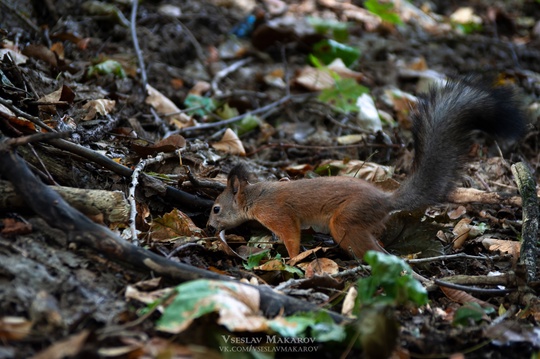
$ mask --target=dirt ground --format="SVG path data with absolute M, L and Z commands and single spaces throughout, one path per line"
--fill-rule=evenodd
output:
M 420 307 L 400 306 L 391 314 L 400 328 L 378 339 L 388 352 L 379 356 L 349 344 L 355 341 L 318 342 L 313 347 L 321 357 L 468 358 L 532 358 L 540 352 L 538 281 L 528 274 L 535 271 L 536 251 L 526 266 L 518 242 L 527 226 L 510 164 L 524 162 L 536 179 L 538 168 L 538 122 L 540 86 L 540 2 L 536 1 L 416 1 L 395 3 L 402 25 L 385 22 L 364 10 L 362 1 L 309 0 L 297 1 L 142 1 L 137 7 L 134 42 L 131 20 L 132 3 L 125 1 L 108 2 L 0 0 L 0 34 L 2 38 L 0 68 L 1 142 L 52 130 L 66 134 L 12 147 L 44 185 L 108 191 L 95 194 L 110 201 L 100 207 L 86 196 L 79 207 L 88 217 L 128 241 L 135 225 L 140 247 L 174 263 L 276 287 L 289 296 L 341 314 L 349 287 L 366 272 L 357 271 L 358 262 L 334 245 L 330 236 L 306 231 L 302 249 L 315 251 L 294 268 L 245 268 L 245 263 L 205 230 L 212 203 L 224 187 L 227 173 L 241 160 L 262 180 L 295 179 L 318 174 L 357 173 L 392 190 L 411 172 L 412 146 L 409 98 L 426 89 L 425 84 L 440 78 L 474 73 L 492 76 L 517 88 L 529 119 L 526 136 L 516 143 L 497 143 L 492 139 L 477 137 L 458 187 L 464 191 L 453 195 L 449 203 L 431 207 L 424 213 L 393 216 L 381 238 L 390 252 L 405 256 L 421 275 L 472 287 L 465 298 L 431 283 L 428 304 Z M 150 267 L 98 237 L 84 246 L 84 230 L 68 223 L 69 215 L 40 207 L 50 218 L 39 213 L 28 198 L 14 199 L 18 186 L 4 173 L 0 173 L 0 230 L 0 358 L 139 358 L 232 357 L 220 347 L 230 334 L 243 339 L 256 338 L 269 332 L 231 331 L 213 314 L 201 317 L 180 333 L 166 333 L 157 326 L 162 308 L 153 308 L 151 303 L 188 277 L 169 275 L 163 267 Z M 338 111 L 320 98 L 315 66 L 309 60 L 315 44 L 338 33 L 315 31 L 307 17 L 325 19 L 327 24 L 348 23 L 345 42 L 360 54 L 340 75 L 368 88 L 382 120 L 380 129 L 363 125 L 354 111 Z M 269 242 L 272 255 L 288 253 L 261 227 L 251 223 L 238 228 L 227 238 L 230 248 L 245 256 L 247 239 Z M 113 190 L 129 195 L 134 183 L 130 174 L 143 159 L 154 159 L 160 152 L 165 156 L 144 166 L 135 193 L 137 218 L 130 218 L 126 200 L 112 200 Z M 306 275 L 313 259 L 326 258 L 341 274 L 327 281 L 316 277 L 299 280 L 298 271 Z M 455 20 L 451 15 L 468 6 L 483 25 L 473 30 Z M 475 307 L 463 323 L 456 324 L 456 313 L 474 299 L 494 310 L 484 312 Z M 267 357 L 306 357 L 314 354 L 272 351 Z M 66 146 L 65 142 L 77 143 L 79 150 Z M 482 227 L 482 234 L 469 233 Z

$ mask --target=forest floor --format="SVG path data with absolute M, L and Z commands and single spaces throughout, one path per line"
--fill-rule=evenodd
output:
M 540 6 L 539 1 L 396 1 L 393 7 L 382 1 L 179 0 L 140 2 L 135 13 L 130 1 L 0 1 L 0 210 L 0 358 L 65 358 L 301 357 L 438 358 L 534 358 L 540 354 L 540 307 L 536 269 L 537 196 L 518 189 L 515 176 L 521 171 L 535 179 L 539 168 Z M 228 174 L 237 163 L 244 163 L 259 182 L 336 175 L 360 177 L 392 191 L 412 172 L 413 142 L 409 115 L 418 95 L 447 78 L 476 74 L 516 88 L 529 120 L 526 136 L 513 144 L 475 135 L 462 176 L 448 202 L 418 213 L 393 214 L 379 238 L 389 252 L 403 258 L 428 281 L 420 287 L 406 287 L 411 300 L 404 302 L 382 282 L 372 282 L 370 304 L 360 303 L 370 269 L 338 247 L 327 234 L 303 230 L 301 255 L 288 262 L 286 249 L 270 232 L 252 222 L 227 232 L 225 244 L 206 229 L 213 201 L 224 190 Z M 280 212 L 283 199 L 276 197 L 269 207 Z M 68 204 L 55 197 L 56 188 Z M 532 236 L 532 247 L 523 241 Z M 524 211 L 530 201 L 531 215 Z

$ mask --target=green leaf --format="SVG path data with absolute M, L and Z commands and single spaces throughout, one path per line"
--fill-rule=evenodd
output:
M 307 20 L 310 25 L 314 28 L 317 33 L 324 35 L 331 31 L 334 39 L 339 42 L 343 42 L 347 41 L 349 33 L 348 30 L 350 24 L 331 19 L 324 19 L 316 17 L 308 17 Z
M 364 86 L 360 85 L 353 79 L 349 78 L 338 79 L 335 84 L 334 88 L 322 90 L 318 97 L 320 101 L 327 103 L 333 106 L 338 110 L 345 113 L 352 112 L 357 112 L 358 108 L 356 104 L 357 99 L 363 94 L 368 93 L 369 89 Z
M 360 57 L 360 52 L 357 48 L 345 45 L 331 39 L 324 39 L 317 43 L 313 47 L 313 54 L 325 64 L 330 64 L 334 59 L 338 58 L 342 59 L 345 65 L 349 66 Z
M 88 77 L 92 77 L 100 75 L 114 74 L 117 77 L 121 78 L 125 78 L 126 74 L 122 66 L 118 61 L 109 59 L 88 68 Z
M 200 116 L 204 116 L 209 113 L 216 109 L 215 101 L 210 98 L 192 94 L 188 94 L 184 101 L 184 106 L 188 109 L 186 112 L 190 115 L 196 114 Z M 189 110 L 190 108 L 193 110 Z
M 289 273 L 296 274 L 298 277 L 303 278 L 304 276 L 304 274 L 301 269 L 298 268 L 294 266 L 292 266 L 285 264 L 283 270 Z
M 484 319 L 485 316 L 494 312 L 496 310 L 493 308 L 485 308 L 481 307 L 478 303 L 473 302 L 466 304 L 457 310 L 454 315 L 453 321 L 453 325 L 457 325 L 468 326 L 470 323 L 470 321 L 477 323 Z
M 221 107 L 217 109 L 216 110 L 216 114 L 220 117 L 224 119 L 229 119 L 235 117 L 239 115 L 239 113 L 237 109 L 233 107 L 231 107 L 226 103 Z
M 171 333 L 179 333 L 186 329 L 192 322 L 195 319 L 207 314 L 215 312 L 219 313 L 222 323 L 229 331 L 236 331 L 239 324 L 241 329 L 246 329 L 241 319 L 256 314 L 253 309 L 259 306 L 257 293 L 255 289 L 233 282 L 227 282 L 201 279 L 184 283 L 175 287 L 176 295 L 170 304 L 164 309 L 163 314 L 157 323 L 159 330 Z
M 249 115 L 248 115 L 234 125 L 235 129 L 238 136 L 240 136 L 255 129 L 256 128 L 260 125 L 261 121 L 257 116 Z
M 246 270 L 251 270 L 256 267 L 260 265 L 261 260 L 271 257 L 269 255 L 269 250 L 265 250 L 258 253 L 253 254 L 249 256 L 247 262 L 243 262 L 245 263 L 243 265 Z
M 469 34 L 482 31 L 482 24 L 479 24 L 471 22 L 472 23 L 454 23 L 452 24 L 455 29 L 459 32 L 463 34 Z
M 364 4 L 365 8 L 372 13 L 380 17 L 382 20 L 395 25 L 402 25 L 403 23 L 401 19 L 398 14 L 394 12 L 394 4 L 391 2 L 383 3 L 378 0 L 366 0 Z
M 346 335 L 344 327 L 335 323 L 327 312 L 320 311 L 318 312 L 312 312 L 298 313 L 292 316 L 286 317 L 279 317 L 268 322 L 269 327 L 284 337 L 292 337 L 303 338 L 308 337 L 320 342 L 335 341 L 342 341 Z
M 383 303 L 396 306 L 411 302 L 417 305 L 422 305 L 426 304 L 428 299 L 426 290 L 417 280 L 412 277 L 412 269 L 401 259 L 395 256 L 375 251 L 368 251 L 364 257 L 364 261 L 370 265 L 372 270 L 372 275 L 368 278 L 358 280 L 358 291 L 359 295 L 357 301 L 358 306 L 376 303 Z M 382 288 L 383 294 L 376 296 L 374 295 Z

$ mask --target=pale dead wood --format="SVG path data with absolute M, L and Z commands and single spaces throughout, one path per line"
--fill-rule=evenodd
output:
M 128 221 L 129 217 L 129 205 L 123 193 L 119 191 L 111 191 L 87 189 L 83 189 L 60 186 L 48 186 L 55 191 L 72 206 L 86 215 L 95 218 L 99 216 L 107 223 L 123 223 Z M 0 180 L 0 211 L 15 211 L 24 210 L 27 206 L 22 197 L 18 195 L 14 187 L 10 182 Z

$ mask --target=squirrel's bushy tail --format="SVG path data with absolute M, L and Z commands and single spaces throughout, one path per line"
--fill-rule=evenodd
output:
M 457 81 L 450 81 L 440 87 L 432 87 L 428 93 L 420 97 L 419 102 L 412 116 L 415 155 L 412 172 L 393 195 L 394 209 L 413 210 L 444 201 L 451 190 L 470 146 L 472 133 L 477 129 L 499 138 L 514 139 L 523 135 L 526 128 L 526 116 L 513 88 L 508 86 L 496 86 L 493 81 L 476 77 L 466 77 Z

